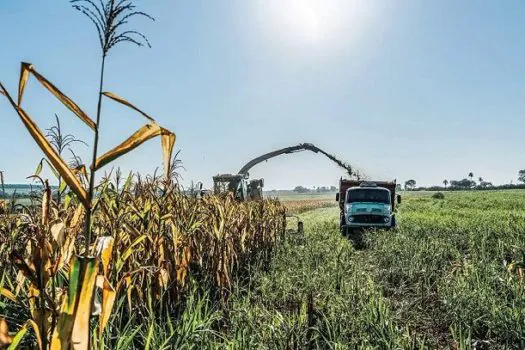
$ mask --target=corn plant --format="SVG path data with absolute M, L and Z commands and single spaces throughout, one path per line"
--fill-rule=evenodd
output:
M 136 11 L 133 1 L 129 0 L 123 0 L 119 1 L 111 0 L 97 2 L 92 0 L 71 0 L 70 2 L 74 8 L 84 14 L 95 26 L 98 36 L 101 48 L 101 57 L 100 80 L 97 109 L 92 158 L 92 165 L 96 165 L 98 150 L 99 134 L 101 119 L 101 112 L 104 82 L 105 67 L 106 59 L 111 49 L 120 43 L 125 42 L 131 43 L 141 47 L 145 44 L 150 46 L 149 42 L 143 34 L 135 30 L 121 30 L 133 17 L 143 17 L 154 20 L 151 16 L 144 12 Z M 91 223 L 92 211 L 90 207 L 85 216 L 86 250 L 91 240 Z M 96 168 L 92 166 L 89 178 L 88 196 L 92 199 L 94 192 L 95 178 Z M 116 96 L 105 94 L 109 97 L 124 103 L 143 114 L 147 119 L 148 116 Z
M 17 311 L 11 315 L 24 315 L 27 309 L 29 321 L 8 319 L 10 324 L 26 324 L 17 334 L 26 334 L 31 328 L 42 348 L 66 348 L 72 343 L 88 346 L 93 341 L 101 343 L 107 326 L 110 322 L 115 303 L 120 299 L 126 306 L 119 317 L 146 315 L 152 302 L 162 305 L 178 305 L 191 291 L 191 281 L 197 281 L 202 286 L 208 286 L 216 298 L 226 299 L 231 291 L 233 278 L 240 274 L 246 275 L 249 265 L 257 261 L 267 261 L 285 225 L 285 208 L 276 201 L 271 200 L 241 204 L 232 197 L 221 198 L 210 196 L 201 200 L 184 195 L 175 184 L 167 186 L 161 177 L 144 178 L 131 174 L 125 179 L 118 170 L 114 177 L 102 179 L 96 205 L 101 209 L 94 212 L 93 222 L 95 241 L 94 257 L 79 257 L 75 255 L 81 248 L 83 206 L 72 201 L 60 211 L 53 210 L 48 185 L 44 193 L 41 211 L 30 215 L 25 222 L 13 217 L 0 222 L 0 237 L 10 237 L 5 248 L 0 245 L 0 261 L 10 259 L 17 268 L 7 270 L 7 283 L 2 288 L 2 294 Z M 86 338 L 89 319 L 94 317 L 98 320 L 93 339 Z M 12 343 L 25 337 L 14 335 Z

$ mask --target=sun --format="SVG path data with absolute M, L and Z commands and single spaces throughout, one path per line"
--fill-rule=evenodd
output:
M 340 40 L 349 34 L 349 30 L 356 29 L 361 17 L 359 13 L 363 6 L 363 2 L 359 0 L 258 0 L 256 10 L 260 21 L 264 23 L 264 28 L 271 36 L 273 40 L 278 40 L 287 44 L 298 45 L 320 45 Z

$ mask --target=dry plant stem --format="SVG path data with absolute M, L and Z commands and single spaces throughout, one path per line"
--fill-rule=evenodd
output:
M 98 102 L 97 110 L 96 125 L 94 141 L 93 152 L 90 175 L 89 188 L 89 198 L 92 204 L 94 194 L 95 176 L 95 167 L 97 156 L 99 135 L 100 125 L 100 120 L 103 88 L 105 63 L 106 56 L 107 55 L 103 54 L 102 59 L 100 79 Z M 92 219 L 92 207 L 86 209 L 85 226 L 85 233 L 86 237 L 85 246 L 85 253 L 88 254 L 91 241 L 91 235 L 92 231 L 91 227 Z

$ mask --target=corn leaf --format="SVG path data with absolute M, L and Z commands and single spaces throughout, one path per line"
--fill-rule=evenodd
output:
M 71 337 L 74 324 L 76 309 L 76 305 L 79 294 L 79 291 L 81 287 L 81 263 L 77 257 L 73 257 L 71 261 L 69 275 L 69 286 L 63 302 L 59 319 L 51 340 L 51 350 L 69 349 L 71 342 Z
M 166 133 L 162 134 L 161 138 L 163 154 L 164 158 L 164 175 L 167 180 L 168 177 L 171 164 L 171 156 L 175 142 L 176 138 L 175 134 L 170 132 L 171 133 Z
M 7 322 L 4 319 L 0 318 L 0 348 L 2 348 L 12 343 L 13 339 L 9 334 Z
M 116 298 L 116 292 L 109 282 L 105 276 L 104 281 L 102 292 L 102 308 L 101 313 L 99 317 L 99 337 L 101 338 L 104 330 L 109 320 L 113 306 L 115 302 Z
M 61 175 L 69 186 L 86 208 L 90 208 L 90 200 L 87 191 L 82 186 L 74 174 L 68 166 L 57 153 L 38 127 L 29 116 L 22 108 L 17 106 L 5 89 L 3 85 L 0 82 L 0 87 L 5 93 L 12 106 L 16 110 L 27 129 L 35 141 L 46 155 L 53 166 Z
M 125 251 L 121 257 L 119 259 L 117 263 L 117 271 L 119 271 L 125 262 L 134 251 L 134 247 L 136 246 L 146 239 L 147 239 L 147 235 L 142 235 L 136 239 L 135 240 Z
M 23 95 L 28 78 L 30 73 L 32 73 L 42 85 L 87 125 L 93 130 L 96 130 L 96 123 L 83 112 L 77 104 L 64 94 L 55 86 L 44 77 L 37 72 L 32 64 L 28 63 L 22 63 L 21 73 L 19 85 L 19 93 L 18 106 L 20 107 Z
M 138 112 L 144 116 L 146 118 L 152 122 L 156 121 L 150 116 L 123 98 L 114 94 L 110 92 L 103 92 L 103 95 L 130 108 Z
M 72 335 L 72 339 L 75 349 L 84 350 L 89 350 L 90 332 L 89 323 L 94 296 L 96 279 L 98 268 L 98 260 L 93 257 L 79 257 L 78 260 L 80 261 L 82 268 L 82 277 L 81 288 L 74 323 Z
M 42 338 L 41 335 L 40 330 L 37 325 L 33 320 L 28 320 L 23 326 L 17 333 L 13 338 L 8 335 L 4 339 L 3 331 L 7 331 L 7 324 L 2 324 L 6 322 L 4 320 L 0 320 L 0 347 L 10 344 L 7 350 L 17 349 L 25 335 L 26 335 L 30 327 L 32 327 L 35 333 L 35 336 L 37 340 L 39 350 L 43 350 Z M 11 340 L 9 342 L 2 344 L 2 340 Z
M 22 102 L 22 98 L 29 78 L 30 71 L 29 67 L 32 66 L 28 63 L 22 62 L 21 66 L 21 70 L 19 83 L 18 100 L 18 106 L 20 106 Z
M 12 301 L 16 303 L 18 303 L 18 299 L 16 297 L 12 292 L 5 288 L 1 287 L 0 288 L 0 295 L 1 295 Z
M 39 328 L 35 321 L 31 320 L 28 320 L 26 324 L 31 326 L 32 327 L 34 332 L 35 332 L 35 337 L 36 337 L 39 350 L 43 350 L 42 336 Z
M 27 332 L 28 331 L 28 327 L 26 323 L 16 334 L 11 340 L 10 347 L 9 345 L 8 350 L 13 350 L 18 348 L 18 346 Z
M 114 238 L 110 236 L 105 236 L 103 237 L 99 237 L 98 240 L 96 250 L 96 254 L 100 259 L 102 263 L 103 268 L 104 276 L 108 276 L 108 272 L 109 266 L 113 252 Z
M 163 142 L 166 144 L 166 152 L 170 153 L 163 158 L 166 159 L 168 155 L 171 159 L 171 152 L 175 139 L 175 135 L 168 130 L 161 127 L 158 124 L 150 123 L 145 125 L 138 130 L 126 140 L 118 146 L 104 154 L 96 160 L 95 169 L 97 170 L 123 155 L 131 151 L 153 137 L 159 136 L 172 135 L 172 139 Z

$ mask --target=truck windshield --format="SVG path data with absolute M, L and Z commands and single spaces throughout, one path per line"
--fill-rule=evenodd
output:
M 378 202 L 386 204 L 390 204 L 390 194 L 387 190 L 379 189 L 353 189 L 348 191 L 347 198 L 347 203 L 360 202 Z

